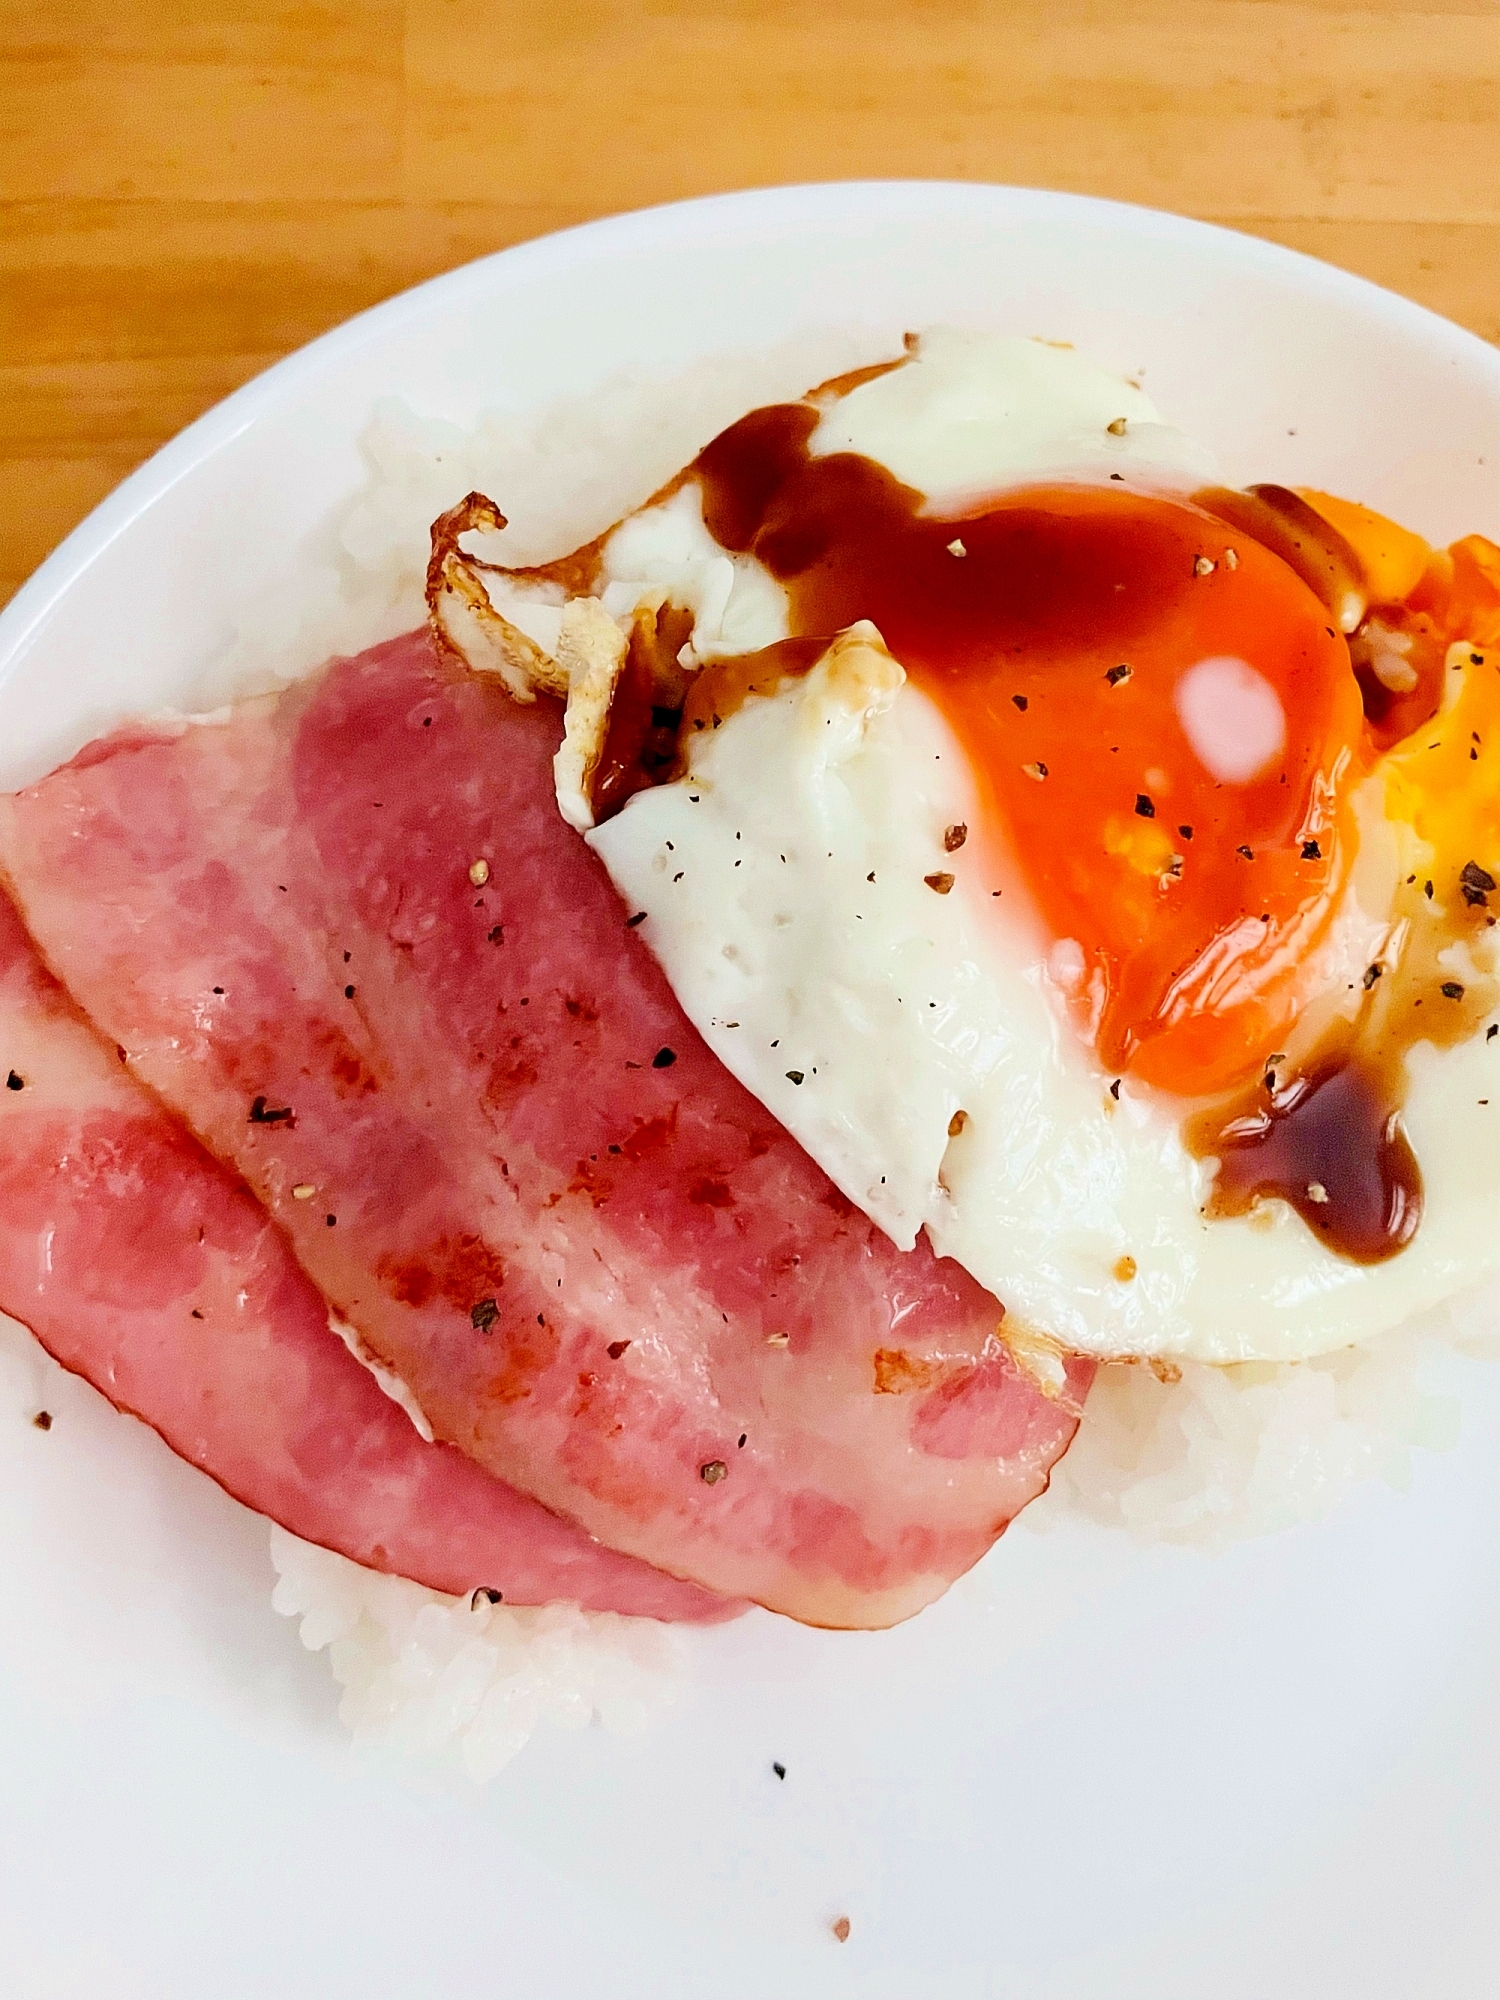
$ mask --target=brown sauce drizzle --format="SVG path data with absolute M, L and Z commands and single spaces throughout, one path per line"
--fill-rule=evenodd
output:
M 821 637 L 799 637 L 780 641 L 760 650 L 707 663 L 691 680 L 681 719 L 684 756 L 694 735 L 717 729 L 753 696 L 772 696 L 784 681 L 810 672 L 827 649 L 827 641 Z
M 1244 490 L 1220 488 L 1203 489 L 1193 496 L 1196 504 L 1228 526 L 1242 531 L 1278 556 L 1305 581 L 1346 631 L 1354 631 L 1366 611 L 1363 564 L 1346 539 L 1295 492 L 1278 484 L 1255 484 Z
M 1261 1102 L 1226 1116 L 1222 1106 L 1202 1115 L 1189 1129 L 1189 1146 L 1202 1156 L 1218 1156 L 1219 1167 L 1207 1213 L 1216 1216 L 1244 1215 L 1270 1196 L 1286 1200 L 1327 1247 L 1353 1261 L 1369 1264 L 1386 1260 L 1404 1248 L 1416 1233 L 1423 1207 L 1422 1176 L 1399 1115 L 1400 1079 L 1385 1065 L 1329 1054 L 1273 1091 L 1274 1069 L 1261 1087 Z
M 691 678 L 677 657 L 693 632 L 693 613 L 666 602 L 653 611 L 638 611 L 632 627 L 627 653 L 610 710 L 608 729 L 594 785 L 595 818 L 601 821 L 615 814 L 632 794 L 665 781 L 676 768 L 683 707 Z

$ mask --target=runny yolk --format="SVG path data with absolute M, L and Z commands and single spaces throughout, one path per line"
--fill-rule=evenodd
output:
M 808 456 L 816 411 L 789 404 L 755 412 L 712 443 L 697 462 L 707 528 L 726 548 L 753 553 L 788 589 L 794 635 L 828 636 L 860 618 L 872 619 L 913 680 L 940 706 L 968 754 L 983 794 L 1054 937 L 1073 941 L 1071 995 L 1106 1067 L 1185 1095 L 1221 1092 L 1252 1074 L 1283 1039 L 1296 1006 L 1296 972 L 1327 927 L 1355 850 L 1348 792 L 1363 771 L 1361 699 L 1344 640 L 1309 587 L 1276 556 L 1188 502 L 1095 486 L 1053 484 L 1007 493 L 965 519 L 924 516 L 922 497 L 857 455 Z

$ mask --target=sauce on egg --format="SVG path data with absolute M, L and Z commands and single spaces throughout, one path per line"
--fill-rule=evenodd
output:
M 1245 1214 L 1268 1195 L 1287 1201 L 1315 1234 L 1344 1256 L 1363 1263 L 1380 1262 L 1405 1247 L 1415 1233 L 1421 1217 L 1423 1196 L 1420 1169 L 1400 1119 L 1401 1082 L 1384 1066 L 1339 1052 L 1327 1055 L 1280 1087 L 1270 1069 L 1254 1102 L 1227 1117 L 1221 1105 L 1203 1116 L 1193 1134 L 1198 1150 L 1218 1156 L 1219 1166 L 1209 1213 L 1221 1215 Z
M 1269 1196 L 1287 1201 L 1328 1247 L 1357 1262 L 1382 1262 L 1409 1243 L 1422 1217 L 1422 1174 L 1401 1124 L 1408 1050 L 1420 1040 L 1446 1045 L 1480 1032 L 1498 997 L 1492 977 L 1454 979 L 1447 958 L 1491 925 L 1500 804 L 1485 747 L 1500 708 L 1494 662 L 1477 653 L 1457 711 L 1445 656 L 1453 638 L 1500 639 L 1500 555 L 1478 536 L 1442 556 L 1365 508 L 1272 486 L 1205 490 L 1188 499 L 1060 480 L 1004 491 L 965 513 L 927 515 L 924 496 L 867 456 L 812 451 L 821 408 L 810 401 L 757 409 L 714 440 L 661 496 L 695 480 L 708 532 L 724 550 L 754 557 L 786 590 L 791 638 L 685 674 L 676 657 L 691 622 L 671 606 L 638 614 L 595 795 L 601 819 L 637 790 L 681 771 L 681 744 L 815 663 L 834 633 L 867 618 L 963 743 L 985 804 L 1054 939 L 1070 942 L 1069 1002 L 1106 1069 L 1199 1104 L 1184 1133 L 1194 1151 L 1219 1163 L 1206 1214 L 1244 1214 Z M 1392 912 L 1392 963 L 1370 968 L 1339 1025 L 1288 1065 L 1310 957 L 1329 935 L 1358 848 L 1352 794 L 1379 764 L 1390 773 L 1390 812 L 1436 855 L 1437 883 L 1409 875 Z
M 1401 980 L 1403 1022 L 1369 1033 L 1371 1015 L 1393 1013 L 1397 981 L 1365 1005 L 1359 1027 L 1281 1081 L 1274 1065 L 1298 1009 L 1297 973 L 1328 932 L 1357 847 L 1350 795 L 1381 752 L 1430 720 L 1442 700 L 1443 622 L 1409 577 L 1404 601 L 1367 617 L 1369 567 L 1333 522 L 1282 487 L 1207 491 L 1190 502 L 1103 485 L 1052 484 L 1008 491 L 966 516 L 928 517 L 921 496 L 867 457 L 809 451 L 819 412 L 805 402 L 756 410 L 709 445 L 695 464 L 707 529 L 725 549 L 755 556 L 787 590 L 793 640 L 765 655 L 710 667 L 696 678 L 684 727 L 709 727 L 762 684 L 799 665 L 790 652 L 866 617 L 953 726 L 1051 932 L 1082 950 L 1073 1003 L 1105 1066 L 1177 1095 L 1214 1101 L 1188 1129 L 1195 1150 L 1220 1162 L 1209 1213 L 1244 1213 L 1269 1196 L 1288 1201 L 1328 1246 L 1356 1262 L 1382 1262 L 1409 1243 L 1422 1216 L 1422 1174 L 1400 1122 L 1406 1048 L 1473 1032 L 1476 997 L 1443 1017 L 1439 950 L 1454 928 L 1428 903 L 1410 919 L 1426 941 Z M 1468 901 L 1469 928 L 1492 919 Z
M 1050 930 L 1080 946 L 1084 962 L 1072 997 L 1107 1067 L 1190 1097 L 1226 1091 L 1256 1071 L 1286 1033 L 1295 972 L 1328 925 L 1353 847 L 1346 797 L 1358 769 L 1362 708 L 1345 641 L 1306 582 L 1269 550 L 1192 504 L 1106 486 L 1052 485 L 1008 492 L 967 518 L 929 518 L 918 495 L 868 458 L 808 452 L 818 412 L 804 404 L 757 410 L 714 441 L 697 460 L 707 528 L 723 547 L 753 555 L 788 589 L 793 633 L 830 635 L 860 618 L 871 618 L 915 682 L 939 704 L 964 746 Z

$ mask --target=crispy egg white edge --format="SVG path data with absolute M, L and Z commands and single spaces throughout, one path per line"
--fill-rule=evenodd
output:
M 1118 1097 L 1065 1016 L 1066 947 L 1048 942 L 1015 866 L 982 828 L 968 759 L 936 707 L 908 683 L 852 695 L 820 670 L 769 699 L 755 699 L 694 747 L 691 777 L 641 794 L 590 838 L 627 903 L 648 912 L 645 934 L 686 1012 L 733 1074 L 777 1116 L 848 1197 L 905 1248 L 920 1230 L 998 1295 L 1021 1322 L 1087 1352 L 1226 1362 L 1307 1357 L 1374 1334 L 1500 1266 L 1500 1055 L 1480 1036 L 1454 1049 L 1414 1048 L 1405 1120 L 1425 1176 L 1427 1208 L 1415 1243 L 1388 1264 L 1364 1267 L 1335 1256 L 1279 1201 L 1246 1218 L 1204 1219 L 1213 1169 L 1184 1148 L 1175 1101 L 1126 1082 Z M 1212 474 L 1204 452 L 1160 421 L 1146 397 L 1071 353 L 1024 341 L 942 333 L 926 336 L 912 361 L 830 405 L 813 437 L 814 451 L 854 449 L 882 462 L 944 512 L 983 492 L 1054 473 L 1098 479 L 1121 467 L 1133 485 L 1187 488 Z M 753 560 L 728 556 L 708 535 L 693 485 L 624 522 L 605 549 L 606 603 L 618 615 L 668 594 L 695 612 L 694 654 L 700 661 L 764 646 L 787 634 L 785 596 Z M 1366 962 L 1384 919 L 1361 908 L 1353 886 L 1318 969 L 1331 982 Z M 963 850 L 947 854 L 942 833 L 958 821 L 972 829 Z M 951 872 L 952 893 L 938 896 L 923 877 Z M 1112 1275 L 1126 1255 L 1137 1265 L 1130 1281 Z

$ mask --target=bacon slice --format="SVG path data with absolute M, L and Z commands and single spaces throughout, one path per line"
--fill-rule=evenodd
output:
M 0 812 L 0 857 L 49 963 L 145 1078 L 265 1201 L 326 1297 L 412 1390 L 437 1435 L 609 1543 L 679 1575 L 823 1625 L 879 1625 L 910 1615 L 972 1564 L 1044 1482 L 1072 1435 L 1089 1371 L 1075 1361 L 1056 1401 L 1019 1374 L 998 1337 L 998 1302 L 924 1244 L 904 1256 L 851 1206 L 700 1043 L 594 857 L 556 813 L 551 764 L 562 730 L 554 699 L 524 705 L 444 659 L 417 633 L 219 722 L 107 740 Z
M 329 1329 L 327 1308 L 262 1210 L 127 1074 L 43 969 L 8 902 L 0 900 L 0 1309 L 25 1322 L 58 1361 L 157 1430 L 172 1448 L 240 1499 L 296 1533 L 364 1563 L 457 1595 L 485 1585 L 522 1604 L 559 1600 L 671 1620 L 711 1620 L 740 1608 L 611 1551 L 492 1477 L 450 1446 L 427 1443 Z

